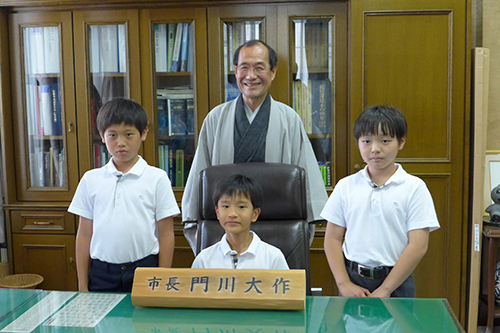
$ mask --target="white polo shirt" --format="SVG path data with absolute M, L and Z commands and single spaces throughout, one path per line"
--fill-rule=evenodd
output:
M 139 159 L 129 172 L 124 174 L 116 169 L 112 159 L 103 167 L 86 172 L 80 182 L 70 205 L 68 211 L 93 221 L 93 233 L 91 242 L 90 253 L 91 258 L 100 260 L 110 263 L 125 263 L 135 261 L 159 252 L 157 221 L 180 213 L 169 179 L 165 171 L 149 165 L 140 155 Z
M 262 241 L 255 232 L 250 231 L 253 237 L 251 244 L 246 251 L 239 255 L 237 265 L 237 269 L 289 269 L 288 265 L 284 256 L 280 249 Z M 231 249 L 224 234 L 220 242 L 202 250 L 196 257 L 191 268 L 218 268 L 233 269 L 231 254 L 230 256 Z
M 394 266 L 408 244 L 408 232 L 412 230 L 428 228 L 432 231 L 440 228 L 431 195 L 423 180 L 406 172 L 401 165 L 396 164 L 397 170 L 385 184 L 374 188 L 366 168 L 353 175 L 343 178 L 338 182 L 328 200 L 321 214 L 323 218 L 346 229 L 343 251 L 347 259 L 370 267 L 383 266 Z

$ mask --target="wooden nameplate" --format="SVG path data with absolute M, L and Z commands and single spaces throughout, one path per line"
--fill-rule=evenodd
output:
M 136 268 L 131 297 L 134 306 L 153 307 L 216 308 L 247 309 L 292 310 L 305 310 L 305 270 L 276 270 L 254 269 L 229 269 L 153 268 Z

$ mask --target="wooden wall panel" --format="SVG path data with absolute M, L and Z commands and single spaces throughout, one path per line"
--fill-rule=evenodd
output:
M 432 1 L 389 0 L 383 1 L 351 0 L 351 11 L 350 121 L 351 129 L 356 118 L 365 107 L 375 104 L 391 104 L 401 109 L 407 118 L 409 129 L 407 141 L 397 160 L 409 173 L 421 176 L 427 184 L 435 202 L 441 229 L 431 234 L 429 251 L 415 272 L 418 297 L 443 297 L 448 299 L 455 313 L 465 322 L 466 279 L 467 265 L 468 195 L 469 115 L 470 67 L 467 1 L 444 0 Z M 363 164 L 356 145 L 350 144 L 350 171 L 354 172 L 354 166 Z

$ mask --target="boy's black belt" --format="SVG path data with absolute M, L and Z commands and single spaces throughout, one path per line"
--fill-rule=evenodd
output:
M 345 258 L 346 266 L 356 272 L 361 276 L 371 279 L 382 279 L 386 277 L 389 273 L 393 267 L 385 266 L 371 267 L 365 266 L 349 260 Z

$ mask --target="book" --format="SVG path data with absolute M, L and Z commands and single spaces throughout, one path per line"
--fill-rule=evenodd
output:
M 178 23 L 176 29 L 176 33 L 172 59 L 171 72 L 178 72 L 180 69 L 180 54 L 182 39 L 183 27 L 183 23 Z
M 168 115 L 169 123 L 168 125 L 169 135 L 187 135 L 186 114 L 186 99 L 168 99 L 167 106 L 168 104 Z
M 89 27 L 90 31 L 88 36 L 89 40 L 89 47 L 90 69 L 90 73 L 96 73 L 100 72 L 100 25 L 90 25 Z
M 50 89 L 51 105 L 51 115 L 52 131 L 52 135 L 63 135 L 62 124 L 62 119 L 61 98 L 60 85 L 57 83 L 53 83 L 49 85 Z
M 169 133 L 168 131 L 169 125 L 167 105 L 167 100 L 163 98 L 158 98 L 157 100 L 157 104 L 158 126 L 158 135 L 162 136 L 163 135 L 168 135 Z
M 28 63 L 30 66 L 29 70 L 26 71 L 31 74 L 41 74 L 45 73 L 44 43 L 43 27 L 33 27 L 29 28 L 25 28 L 26 33 L 25 38 L 27 39 L 25 45 L 30 49 L 25 53 L 30 56 Z
M 189 30 L 190 24 L 188 23 L 183 23 L 182 40 L 181 44 L 180 63 L 180 71 L 182 72 L 186 72 L 187 70 L 188 61 L 189 41 Z
M 175 179 L 176 181 L 175 186 L 178 187 L 184 187 L 184 151 L 181 149 L 177 149 L 175 152 L 175 168 L 176 172 Z
M 115 73 L 119 71 L 118 54 L 118 25 L 101 25 L 99 39 L 100 37 L 100 44 L 101 72 L 106 72 Z
M 176 24 L 174 23 L 170 23 L 169 22 L 168 27 L 167 58 L 167 72 L 171 72 L 172 70 L 171 69 L 173 57 L 174 48 L 176 33 Z
M 94 144 L 94 167 L 96 168 L 100 168 L 101 166 L 101 161 L 100 159 L 101 155 L 100 148 L 100 144 Z
M 127 72 L 127 47 L 126 32 L 126 28 L 124 24 L 119 24 L 118 27 L 118 72 L 123 73 Z
M 50 27 L 44 27 L 43 32 L 43 36 L 44 46 L 43 50 L 44 54 L 44 73 L 60 73 L 60 63 L 59 40 L 59 28 L 56 26 L 52 26 Z
M 158 152 L 159 168 L 163 170 L 165 170 L 165 162 L 164 155 L 165 149 L 164 151 L 165 145 L 161 144 L 159 144 L 158 147 Z
M 171 148 L 173 147 L 169 147 L 168 150 L 168 176 L 173 187 L 174 185 L 175 187 L 175 177 L 176 173 L 175 168 L 175 154 L 174 149 Z
M 58 163 L 59 165 L 58 171 L 59 169 L 59 185 L 60 187 L 64 187 L 65 185 L 65 164 L 64 149 L 63 147 L 59 153 Z
M 194 135 L 195 133 L 195 116 L 194 99 L 192 98 L 188 98 L 190 99 L 186 99 L 186 109 L 187 129 L 187 134 L 190 135 Z
M 167 24 L 155 24 L 154 27 L 155 51 L 155 60 L 156 72 L 167 72 Z
M 226 102 L 232 100 L 233 100 L 239 96 L 240 92 L 237 83 L 234 83 L 226 82 L 225 88 Z
M 40 110 L 42 129 L 43 135 L 53 135 L 52 128 L 52 104 L 51 91 L 50 84 L 42 84 L 40 87 L 40 107 L 39 105 Z

